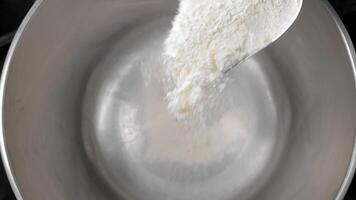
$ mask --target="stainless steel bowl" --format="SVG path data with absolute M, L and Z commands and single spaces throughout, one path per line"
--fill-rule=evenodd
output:
M 63 0 L 59 1 L 37 1 L 24 21 L 15 38 L 6 61 L 1 84 L 1 119 L 2 123 L 1 152 L 9 178 L 18 199 L 33 200 L 102 200 L 111 199 L 180 200 L 233 199 L 279 200 L 342 199 L 352 177 L 355 165 L 356 97 L 354 70 L 355 53 L 350 40 L 342 24 L 327 3 L 319 0 L 305 0 L 300 16 L 290 30 L 271 46 L 251 58 L 240 68 L 231 72 L 231 81 L 220 99 L 223 106 L 221 114 L 224 129 L 218 126 L 205 134 L 191 134 L 175 122 L 166 111 L 162 99 L 163 95 L 156 82 L 156 71 L 146 71 L 160 64 L 157 60 L 162 43 L 178 4 L 176 0 Z

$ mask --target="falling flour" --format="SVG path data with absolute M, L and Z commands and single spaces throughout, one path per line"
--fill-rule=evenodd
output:
M 167 93 L 168 108 L 175 116 L 179 120 L 185 120 L 190 118 L 203 111 L 211 101 L 225 86 L 226 81 L 223 72 L 228 68 L 259 51 L 284 32 L 296 18 L 300 4 L 300 0 L 181 0 L 178 12 L 173 22 L 172 28 L 165 42 L 164 54 L 166 70 L 166 75 L 173 86 Z M 219 88 L 216 90 L 211 90 L 211 88 Z M 210 93 L 214 91 L 214 95 Z

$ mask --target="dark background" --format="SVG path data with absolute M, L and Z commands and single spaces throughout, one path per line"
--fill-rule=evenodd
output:
M 26 13 L 31 6 L 35 0 L 0 0 L 0 67 L 1 67 L 7 52 L 9 45 L 14 34 L 17 28 L 21 22 Z M 341 18 L 345 25 L 355 45 L 356 39 L 356 0 L 329 0 L 329 1 L 335 9 Z M 15 199 L 4 171 L 2 163 L 0 163 L 0 200 L 15 200 Z M 351 185 L 349 190 L 344 200 L 356 200 L 356 180 L 354 180 Z

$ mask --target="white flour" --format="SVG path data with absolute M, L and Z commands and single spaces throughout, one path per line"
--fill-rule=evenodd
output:
M 167 98 L 169 110 L 175 115 L 178 120 L 183 120 L 188 119 L 203 111 L 206 106 L 211 103 L 214 96 L 225 87 L 225 79 L 222 75 L 223 70 L 251 55 L 263 48 L 280 35 L 289 27 L 296 17 L 299 6 L 299 0 L 181 0 L 180 4 L 179 11 L 173 22 L 173 26 L 165 43 L 165 48 L 164 52 L 167 76 L 174 86 L 167 94 Z M 212 90 L 210 88 L 218 86 L 218 90 L 214 90 L 215 94 L 211 94 Z M 223 81 L 217 81 L 218 78 Z

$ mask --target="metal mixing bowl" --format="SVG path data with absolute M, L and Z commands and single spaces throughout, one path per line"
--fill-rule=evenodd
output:
M 153 73 L 144 70 L 156 64 L 153 58 L 157 57 L 178 4 L 176 0 L 56 0 L 50 1 L 37 1 L 20 28 L 11 47 L 6 61 L 1 84 L 1 152 L 10 181 L 18 199 L 33 200 L 104 200 L 108 199 L 181 200 L 229 199 L 284 200 L 321 200 L 342 199 L 352 177 L 355 165 L 356 95 L 354 75 L 355 53 L 349 38 L 342 24 L 327 3 L 319 0 L 305 0 L 300 16 L 290 30 L 271 46 L 249 59 L 239 69 L 231 71 L 231 80 L 223 96 L 229 94 L 224 105 L 228 105 L 221 121 L 226 125 L 221 134 L 210 134 L 194 135 L 187 133 L 167 114 L 160 90 L 146 85 L 146 79 L 142 75 Z

